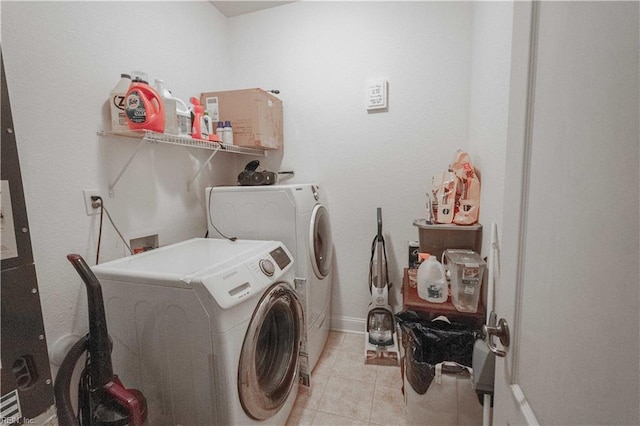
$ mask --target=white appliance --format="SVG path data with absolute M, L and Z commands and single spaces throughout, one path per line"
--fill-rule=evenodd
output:
M 102 285 L 107 314 L 108 330 L 113 340 L 113 363 L 123 381 L 143 392 L 148 401 L 149 425 L 283 425 L 286 421 L 297 396 L 299 353 L 303 335 L 303 309 L 293 285 L 293 258 L 283 243 L 272 241 L 235 241 L 197 238 L 92 267 Z
M 309 371 L 313 369 L 318 360 L 326 342 L 330 327 L 333 247 L 330 220 L 325 197 L 317 184 L 290 184 L 286 185 L 215 187 L 206 189 L 209 237 L 233 237 L 258 240 L 281 240 L 291 252 L 295 260 L 295 270 L 296 286 L 305 307 Z

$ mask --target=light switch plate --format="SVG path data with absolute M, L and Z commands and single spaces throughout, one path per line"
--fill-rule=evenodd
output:
M 367 90 L 366 105 L 368 111 L 375 110 L 383 109 L 387 108 L 388 101 L 387 94 L 387 88 L 388 84 L 386 80 L 371 80 L 367 82 Z

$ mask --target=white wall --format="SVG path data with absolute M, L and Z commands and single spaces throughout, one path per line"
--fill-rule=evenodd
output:
M 369 300 L 367 280 L 371 241 L 376 231 L 376 207 L 382 207 L 391 279 L 395 283 L 394 300 L 398 302 L 403 268 L 407 265 L 407 241 L 418 239 L 418 231 L 412 224 L 414 218 L 424 217 L 425 193 L 430 186 L 431 176 L 445 170 L 457 148 L 467 149 L 484 176 L 482 222 L 500 221 L 502 202 L 510 37 L 510 3 L 474 5 L 468 2 L 299 2 L 293 4 L 229 19 L 231 64 L 234 71 L 233 85 L 238 88 L 255 85 L 280 89 L 285 108 L 285 149 L 283 155 L 270 158 L 265 165 L 274 169 L 295 169 L 297 182 L 319 182 L 328 195 L 333 228 L 336 259 L 333 300 L 333 327 L 362 331 Z M 389 112 L 367 113 L 364 102 L 365 82 L 376 77 L 389 80 Z
M 501 234 L 503 198 L 505 184 L 505 171 L 510 70 L 511 58 L 511 41 L 513 6 L 510 2 L 477 2 L 474 6 L 472 38 L 472 47 L 470 95 L 468 151 L 476 168 L 480 171 L 481 185 L 481 199 L 480 222 L 484 224 L 483 241 L 483 251 L 486 256 L 490 247 L 491 222 L 496 222 L 498 226 L 498 238 Z
M 207 2 L 2 2 L 2 47 L 12 107 L 48 344 L 71 331 L 82 332 L 87 328 L 84 286 L 66 258 L 68 253 L 80 253 L 90 265 L 95 263 L 98 216 L 86 216 L 81 190 L 99 188 L 115 222 L 126 237 L 137 236 L 149 231 L 159 233 L 160 244 L 166 244 L 205 234 L 204 187 L 212 184 L 233 183 L 232 165 L 235 160 L 227 154 L 218 155 L 196 181 L 194 190 L 186 192 L 186 184 L 210 152 L 165 145 L 144 146 L 115 188 L 115 198 L 109 198 L 107 188 L 138 145 L 134 139 L 102 138 L 95 133 L 105 128 L 109 119 L 106 101 L 121 72 L 144 70 L 153 78 L 160 77 L 177 96 L 185 100 L 207 88 L 220 89 L 228 77 L 226 18 Z M 105 217 L 101 261 L 123 256 L 125 250 Z
M 98 218 L 85 216 L 81 189 L 100 188 L 106 196 L 108 186 L 135 149 L 136 141 L 95 136 L 107 123 L 106 97 L 122 72 L 140 69 L 162 79 L 183 100 L 202 91 L 254 87 L 280 89 L 285 109 L 285 149 L 260 160 L 266 168 L 296 171 L 293 182 L 318 182 L 328 194 L 335 242 L 334 326 L 362 331 L 369 298 L 367 279 L 370 244 L 376 230 L 375 207 L 381 207 L 396 303 L 407 255 L 407 241 L 418 238 L 412 219 L 424 216 L 425 195 L 432 175 L 446 168 L 457 148 L 468 149 L 483 175 L 483 197 L 482 222 L 498 220 L 501 209 L 503 145 L 501 107 L 485 111 L 486 103 L 498 103 L 504 95 L 502 83 L 508 28 L 502 23 L 491 26 L 494 11 L 498 20 L 506 16 L 504 9 L 478 6 L 465 2 L 300 2 L 228 19 L 207 2 L 2 2 L 2 46 L 11 97 L 44 316 L 49 344 L 68 332 L 86 328 L 83 286 L 64 256 L 77 251 L 94 264 Z M 158 231 L 162 245 L 204 234 L 206 229 L 202 188 L 212 184 L 234 184 L 237 173 L 250 158 L 220 154 L 196 182 L 197 189 L 187 193 L 185 185 L 209 153 L 168 146 L 144 146 L 118 184 L 115 198 L 104 198 L 113 218 L 126 236 Z M 376 77 L 389 80 L 389 110 L 368 114 L 364 105 L 365 82 Z M 101 261 L 124 255 L 124 250 L 108 223 Z M 477 87 L 489 82 L 492 90 Z

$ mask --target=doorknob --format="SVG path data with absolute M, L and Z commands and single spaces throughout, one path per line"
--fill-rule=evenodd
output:
M 494 336 L 498 337 L 502 345 L 506 348 L 509 346 L 510 340 L 509 329 L 507 321 L 502 318 L 498 322 L 498 326 L 492 325 L 483 325 L 482 329 L 487 339 L 487 344 L 491 352 L 500 357 L 506 357 L 506 352 L 497 348 L 492 339 Z M 490 321 L 491 324 L 495 324 L 495 313 L 491 312 L 491 317 L 492 321 Z

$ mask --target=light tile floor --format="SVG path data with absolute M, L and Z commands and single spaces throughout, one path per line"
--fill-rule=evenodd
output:
M 312 395 L 299 394 L 289 419 L 286 425 L 406 425 L 406 416 L 404 398 L 402 392 L 402 379 L 399 367 L 364 365 L 364 334 L 336 332 L 332 331 L 322 354 L 312 373 Z

